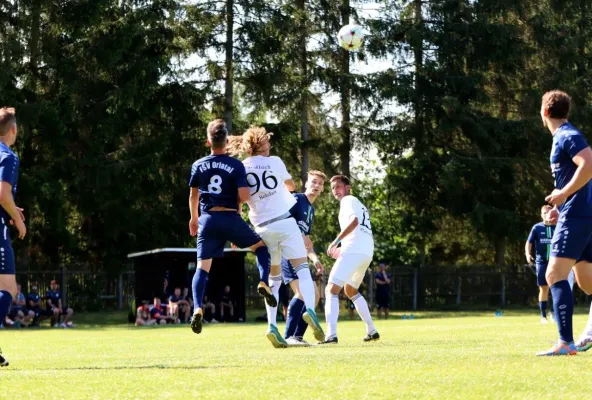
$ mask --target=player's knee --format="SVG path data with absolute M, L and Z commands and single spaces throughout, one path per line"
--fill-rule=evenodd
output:
M 347 297 L 351 299 L 354 296 L 358 294 L 358 290 L 348 285 L 347 284 L 344 288 L 344 291 Z

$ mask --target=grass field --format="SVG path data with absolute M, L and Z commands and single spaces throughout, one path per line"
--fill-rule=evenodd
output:
M 338 327 L 340 345 L 328 347 L 273 349 L 264 336 L 265 325 L 259 324 L 229 324 L 207 325 L 198 337 L 186 326 L 136 328 L 116 321 L 124 321 L 125 315 L 93 315 L 86 321 L 106 321 L 108 325 L 81 324 L 73 330 L 44 329 L 0 332 L 0 344 L 11 365 L 0 370 L 0 398 L 43 399 L 249 399 L 408 399 L 585 399 L 592 394 L 592 352 L 570 357 L 536 358 L 534 352 L 547 348 L 556 337 L 554 325 L 541 326 L 535 310 L 528 312 L 509 312 L 497 319 L 492 313 L 419 313 L 414 320 L 393 319 L 376 321 L 382 340 L 369 344 L 360 342 L 364 333 L 363 322 L 342 318 Z M 575 320 L 576 333 L 581 330 L 585 322 L 585 314 L 578 314 Z

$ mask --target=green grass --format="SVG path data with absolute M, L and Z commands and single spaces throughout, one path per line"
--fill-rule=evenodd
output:
M 11 365 L 0 370 L 0 398 L 51 399 L 256 399 L 379 399 L 387 398 L 428 399 L 585 399 L 592 393 L 592 352 L 570 357 L 536 358 L 533 353 L 547 348 L 556 336 L 555 325 L 540 326 L 536 309 L 528 312 L 510 312 L 500 318 L 494 317 L 493 312 L 453 314 L 431 313 L 416 314 L 416 320 L 402 320 L 399 313 L 389 321 L 375 321 L 383 339 L 369 345 L 361 342 L 364 331 L 362 322 L 342 316 L 338 327 L 340 344 L 330 347 L 275 349 L 266 341 L 264 324 L 229 324 L 207 325 L 198 337 L 185 326 L 135 328 L 115 321 L 126 319 L 124 314 L 108 315 L 92 314 L 79 321 L 80 325 L 73 330 L 43 329 L 0 332 L 0 344 Z M 583 328 L 586 316 L 580 313 L 575 320 L 576 334 Z M 103 320 L 110 321 L 110 325 L 96 325 Z

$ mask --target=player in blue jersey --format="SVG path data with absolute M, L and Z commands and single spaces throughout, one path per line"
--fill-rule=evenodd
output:
M 314 219 L 315 211 L 313 204 L 318 197 L 323 192 L 326 179 L 326 175 L 320 171 L 312 170 L 308 172 L 305 193 L 293 193 L 296 203 L 290 210 L 291 216 L 295 219 L 302 233 L 303 237 L 308 253 L 308 257 L 313 263 L 316 269 L 315 276 L 319 277 L 323 271 L 323 267 L 316 253 L 314 252 L 313 245 L 309 237 Z M 305 304 L 299 289 L 298 276 L 290 262 L 286 259 L 282 259 L 281 268 L 281 275 L 284 283 L 289 284 L 295 294 L 289 305 L 284 338 L 289 346 L 306 346 L 308 345 L 303 338 L 308 326 L 307 322 L 303 318 L 306 308 Z M 315 283 L 315 307 L 320 299 L 319 287 Z M 320 331 L 315 338 L 319 341 L 325 339 Z
M 209 123 L 207 130 L 207 145 L 211 147 L 211 155 L 200 159 L 193 164 L 189 181 L 190 191 L 189 203 L 191 218 L 189 224 L 190 235 L 197 236 L 197 268 L 193 280 L 193 293 L 195 308 L 191 324 L 192 331 L 199 334 L 202 330 L 203 310 L 203 300 L 207 278 L 214 257 L 223 257 L 225 243 L 229 241 L 239 247 L 251 249 L 255 254 L 260 266 L 260 282 L 258 286 L 258 293 L 265 297 L 267 303 L 277 306 L 277 302 L 268 285 L 270 262 L 269 251 L 259 236 L 240 216 L 241 204 L 250 200 L 245 168 L 240 161 L 226 154 L 226 147 L 228 143 L 228 133 L 224 120 L 218 119 Z
M 15 273 L 15 261 L 9 233 L 9 225 L 14 225 L 18 231 L 18 236 L 21 240 L 27 235 L 22 210 L 17 207 L 14 201 L 17 187 L 19 160 L 16 154 L 9 148 L 16 142 L 17 132 L 17 125 L 14 108 L 0 108 L 0 227 L 1 231 L 0 236 L 0 322 L 4 320 L 11 304 L 13 295 L 17 292 Z M 0 354 L 0 366 L 5 366 L 9 364 L 5 357 Z
M 559 213 L 559 219 L 551 243 L 552 248 L 546 275 L 547 282 L 550 287 L 559 334 L 559 341 L 551 349 L 536 354 L 541 356 L 572 355 L 578 353 L 573 338 L 573 295 L 568 280 L 569 272 L 574 268 L 576 278 L 581 289 L 588 294 L 592 293 L 592 181 L 592 152 L 584 136 L 567 120 L 571 106 L 571 99 L 566 93 L 559 91 L 551 91 L 544 94 L 542 100 L 541 115 L 544 126 L 548 128 L 553 136 L 553 142 L 550 159 L 555 184 L 555 188 L 545 200 L 556 208 L 550 214 Z
M 547 313 L 549 288 L 546 279 L 547 266 L 551 252 L 551 242 L 557 221 L 557 216 L 551 212 L 552 206 L 546 205 L 541 208 L 541 215 L 543 222 L 535 224 L 532 228 L 525 246 L 525 255 L 528 263 L 531 264 L 535 263 L 537 279 L 537 284 L 539 287 L 539 306 L 541 314 L 541 324 L 548 324 Z M 568 280 L 572 289 L 574 282 L 574 273 L 571 271 Z M 532 254 L 534 248 L 535 258 Z

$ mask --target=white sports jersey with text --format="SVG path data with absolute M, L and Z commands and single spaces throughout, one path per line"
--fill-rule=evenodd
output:
M 247 181 L 252 199 L 248 203 L 250 208 L 249 215 L 250 222 L 256 226 L 277 217 L 289 212 L 296 201 L 284 184 L 285 181 L 293 178 L 289 174 L 283 161 L 277 156 L 254 156 L 248 158 L 243 161 L 247 174 Z
M 354 216 L 358 218 L 358 225 L 355 230 L 342 240 L 340 254 L 350 253 L 363 254 L 373 257 L 374 243 L 369 213 L 366 207 L 354 196 L 349 195 L 342 198 L 340 205 L 339 219 L 340 229 L 343 231 L 350 223 Z

